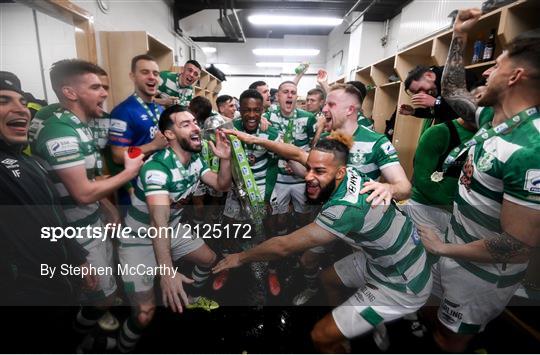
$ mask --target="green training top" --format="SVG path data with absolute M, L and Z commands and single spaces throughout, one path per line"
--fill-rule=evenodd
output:
M 451 138 L 450 131 L 447 125 L 443 123 L 432 126 L 421 136 L 414 158 L 414 172 L 412 194 L 411 199 L 422 204 L 434 206 L 447 209 L 451 212 L 454 199 L 457 192 L 457 187 L 458 177 L 450 176 L 447 173 L 441 181 L 432 181 L 432 174 L 437 171 L 443 171 L 439 165 L 440 159 L 446 158 L 449 149 L 453 148 L 470 139 L 476 133 L 466 129 L 454 119 L 451 123 L 456 129 L 460 141 L 452 147 L 448 147 L 451 143 Z

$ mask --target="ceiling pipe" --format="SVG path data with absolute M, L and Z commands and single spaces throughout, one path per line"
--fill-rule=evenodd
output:
M 378 0 L 373 0 L 357 17 L 353 20 L 344 32 L 344 34 L 351 34 L 363 21 L 363 17 L 366 12 L 376 3 L 380 1 Z M 352 31 L 351 28 L 361 19 L 362 19 Z M 355 4 L 351 10 L 354 10 L 357 4 Z M 349 13 L 353 11 L 349 11 Z

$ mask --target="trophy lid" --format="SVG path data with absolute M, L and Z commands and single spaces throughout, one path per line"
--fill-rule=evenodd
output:
M 207 118 L 204 123 L 202 131 L 203 138 L 209 140 L 209 139 L 214 140 L 215 134 L 217 129 L 232 129 L 234 128 L 232 120 L 228 120 L 219 114 L 215 114 Z

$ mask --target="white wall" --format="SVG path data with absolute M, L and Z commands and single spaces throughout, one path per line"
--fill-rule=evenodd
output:
M 10 4 L 4 3 L 0 5 L 0 58 L 1 70 L 9 71 L 14 73 L 18 76 L 22 83 L 23 90 L 31 92 L 37 97 L 43 98 L 44 94 L 38 57 L 39 56 L 34 21 L 31 8 L 18 4 Z
M 442 28 L 449 26 L 451 20 L 447 15 L 455 9 L 475 7 L 480 7 L 484 0 L 441 0 L 437 1 L 427 0 L 415 0 L 403 8 L 401 14 L 399 42 L 399 47 L 401 48 L 412 43 L 437 31 Z
M 344 32 L 348 25 L 343 23 L 333 29 L 328 36 L 326 62 L 326 69 L 328 73 L 328 79 L 330 82 L 334 80 L 345 73 L 345 71 L 348 67 L 350 35 L 345 35 Z M 341 55 L 340 51 L 343 51 L 343 58 L 340 66 Z
M 176 64 L 181 65 L 189 58 L 189 46 L 175 34 L 174 30 L 173 17 L 172 11 L 164 0 L 135 0 L 109 1 L 110 8 L 107 14 L 103 13 L 99 8 L 96 1 L 80 0 L 72 0 L 72 2 L 90 12 L 94 17 L 95 32 L 102 31 L 146 31 L 158 39 L 165 44 L 172 48 L 178 60 Z M 197 54 L 197 58 L 203 65 L 205 62 L 205 55 L 199 50 Z M 98 43 L 98 53 L 99 51 L 99 36 L 95 36 Z
M 36 16 L 41 46 L 41 54 L 43 61 L 43 70 L 40 66 L 36 29 L 32 9 L 24 5 L 13 3 L 1 3 L 0 8 L 0 57 L 1 69 L 15 73 L 21 81 L 23 90 L 30 92 L 37 98 L 46 98 L 50 101 L 55 101 L 56 97 L 50 84 L 49 69 L 53 63 L 61 59 L 76 57 L 75 36 L 75 29 L 73 25 L 65 23 L 42 13 L 37 12 Z M 44 91 L 41 73 L 42 69 L 45 79 L 46 91 Z
M 75 30 L 74 26 L 63 22 L 42 13 L 37 12 L 37 20 L 40 38 L 41 50 L 45 72 L 45 79 L 48 101 L 52 102 L 57 100 L 50 82 L 49 70 L 53 63 L 59 60 L 67 58 L 77 58 L 75 39 Z
M 177 60 L 176 64 L 182 65 L 190 56 L 190 42 L 182 39 L 174 33 L 173 19 L 171 10 L 164 0 L 135 0 L 109 1 L 110 9 L 108 13 L 101 12 L 96 1 L 82 0 L 72 0 L 72 2 L 89 12 L 93 17 L 98 53 L 100 59 L 99 31 L 136 31 L 145 30 L 165 44 L 172 48 Z M 0 58 L 1 70 L 12 71 L 19 76 L 23 84 L 23 88 L 40 98 L 45 98 L 43 87 L 35 26 L 32 9 L 24 5 L 15 3 L 0 3 L 0 10 Z M 55 96 L 50 85 L 48 72 L 51 64 L 60 59 L 76 57 L 75 34 L 75 27 L 37 11 L 37 21 L 43 61 L 43 67 L 47 97 L 49 101 L 56 101 Z M 206 57 L 199 47 L 195 58 L 205 65 Z
M 481 6 L 482 0 L 414 0 L 402 9 L 401 13 L 396 16 L 389 21 L 387 43 L 383 47 L 380 40 L 385 35 L 384 22 L 362 22 L 351 36 L 349 48 L 349 59 L 348 68 L 352 69 L 356 66 L 363 67 L 395 54 L 406 47 L 429 36 L 438 31 L 449 26 L 451 21 L 447 14 L 456 9 Z

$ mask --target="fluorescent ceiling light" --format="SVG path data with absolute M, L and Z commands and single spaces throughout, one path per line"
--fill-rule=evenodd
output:
M 297 66 L 298 64 L 299 63 L 283 62 L 256 62 L 256 66 L 258 67 L 277 68 L 291 67 L 293 68 Z
M 218 50 L 214 47 L 202 47 L 202 51 L 207 54 L 215 53 Z
M 315 56 L 319 54 L 320 50 L 316 49 L 312 49 L 304 48 L 306 49 L 296 48 L 259 48 L 252 50 L 253 54 L 259 56 Z
M 273 25 L 296 26 L 336 26 L 342 23 L 342 18 L 322 17 L 298 16 L 265 15 L 253 15 L 248 17 L 248 21 L 255 25 Z

